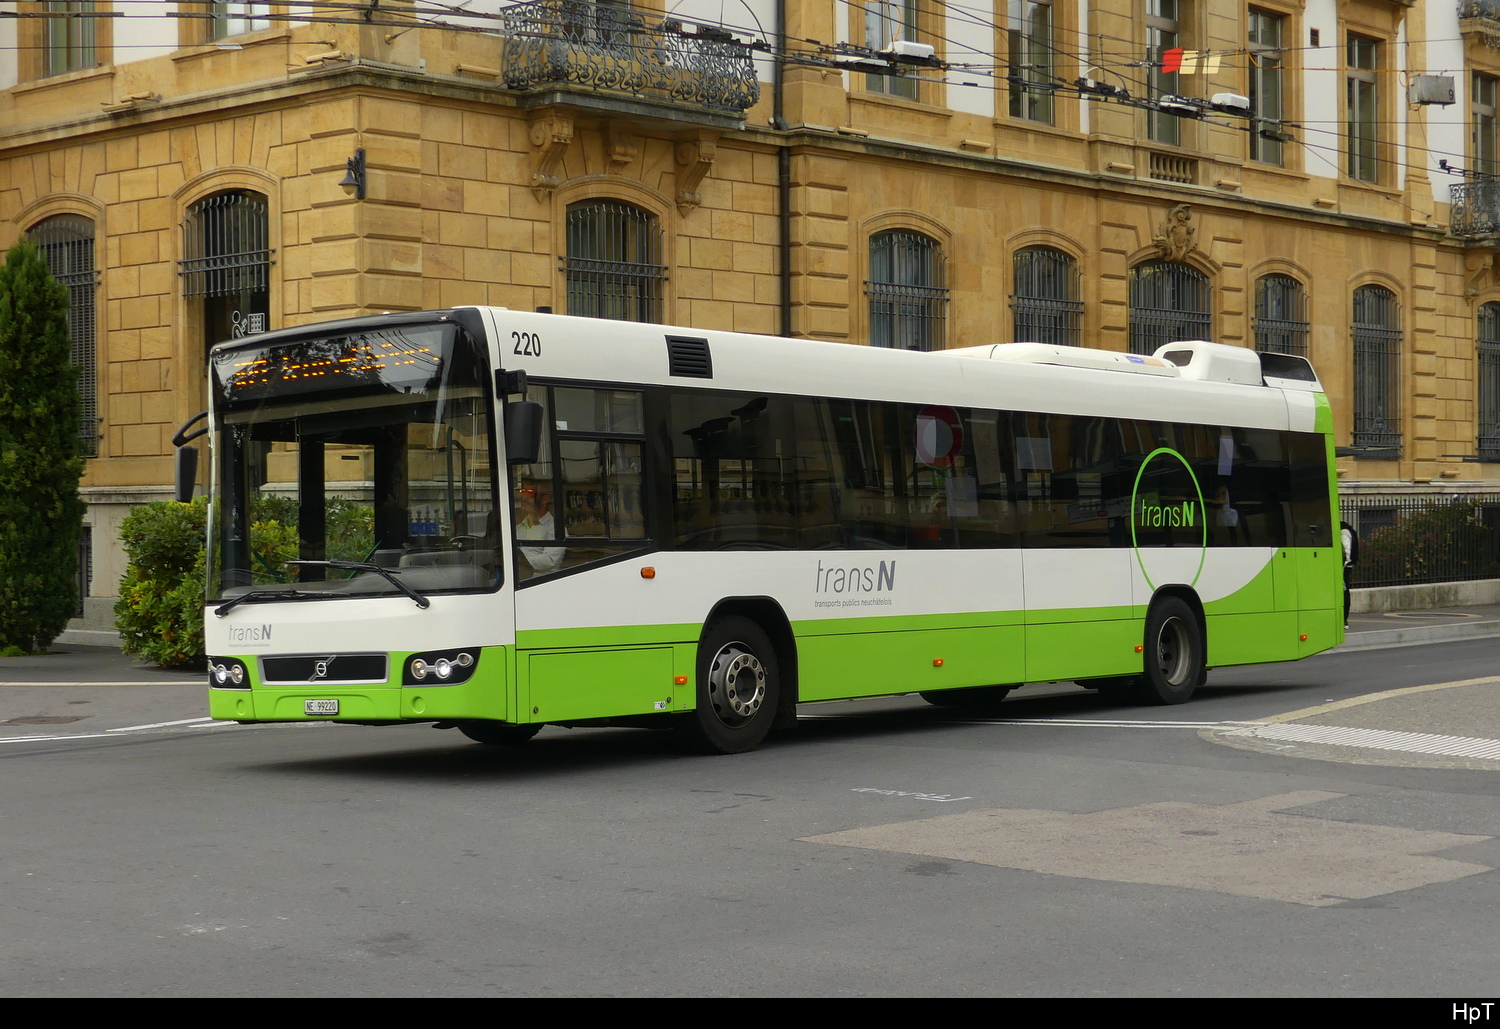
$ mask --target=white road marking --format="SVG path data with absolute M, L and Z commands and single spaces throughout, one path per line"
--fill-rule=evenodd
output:
M 1214 729 L 1259 724 L 1239 721 L 1215 722 L 1116 719 L 1041 719 L 963 716 L 950 716 L 949 721 L 959 721 L 969 724 L 1004 725 L 1036 725 L 1078 727 L 1167 728 Z M 798 719 L 855 719 L 867 716 L 856 714 L 821 714 L 799 714 Z
M 1417 732 L 1265 721 L 1233 721 L 1211 722 L 1115 719 L 1052 719 L 965 718 L 957 720 L 974 725 L 1076 727 L 1138 729 L 1185 729 L 1214 731 L 1218 736 L 1281 742 L 1288 745 L 1297 743 L 1381 750 L 1415 754 L 1500 760 L 1500 740 Z M 860 715 L 815 714 L 798 716 L 813 719 L 856 718 Z M 1293 749 L 1287 745 L 1276 749 Z
M 197 687 L 205 684 L 196 678 L 190 681 L 102 681 L 98 680 L 80 681 L 0 681 L 0 687 L 82 687 L 105 686 L 164 686 L 181 685 Z
M 210 718 L 189 719 L 108 729 L 101 733 L 87 734 L 47 735 L 42 736 L 34 735 L 6 737 L 0 737 L 0 744 L 28 742 L 52 742 L 118 738 L 127 733 L 144 733 L 154 730 L 184 727 L 195 729 L 246 728 L 234 722 L 216 721 Z
M 102 738 L 111 738 L 104 734 L 77 734 L 79 735 L 44 736 L 0 737 L 0 744 L 27 742 L 68 741 Z
M 196 718 L 146 724 L 126 727 L 115 728 L 106 731 L 112 733 L 122 733 L 184 725 L 207 723 L 214 720 L 209 717 Z

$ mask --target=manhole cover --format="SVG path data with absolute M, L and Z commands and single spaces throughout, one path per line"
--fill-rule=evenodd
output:
M 39 715 L 37 716 L 24 716 L 2 721 L 0 725 L 44 725 L 69 723 L 78 721 L 89 716 L 71 716 Z
M 1478 619 L 1480 615 L 1474 612 L 1462 612 L 1447 610 L 1439 611 L 1408 611 L 1384 612 L 1382 616 L 1389 619 L 1431 620 L 1435 618 L 1452 619 Z

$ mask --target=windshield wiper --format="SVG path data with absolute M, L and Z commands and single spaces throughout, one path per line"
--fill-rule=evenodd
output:
M 319 598 L 329 595 L 322 593 L 312 593 L 287 590 L 262 589 L 249 591 L 229 600 L 214 610 L 215 616 L 222 618 L 230 610 L 237 605 L 246 601 L 291 599 L 295 600 Z
M 313 566 L 326 567 L 343 570 L 353 570 L 373 573 L 381 576 L 414 601 L 420 609 L 427 609 L 431 602 L 424 596 L 402 581 L 389 569 L 373 563 L 339 560 L 293 560 L 282 563 L 287 566 Z

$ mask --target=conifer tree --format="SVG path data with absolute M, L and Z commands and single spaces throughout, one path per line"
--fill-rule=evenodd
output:
M 76 581 L 77 549 L 84 509 L 78 486 L 84 463 L 77 440 L 81 405 L 68 335 L 66 290 L 54 279 L 36 248 L 24 240 L 11 247 L 0 270 L 0 652 L 42 653 L 64 629 L 78 602 Z

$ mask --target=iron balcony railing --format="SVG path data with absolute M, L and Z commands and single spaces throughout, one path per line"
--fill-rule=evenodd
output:
M 1458 0 L 1458 15 L 1461 19 L 1478 17 L 1500 21 L 1500 0 Z
M 660 19 L 632 8 L 574 0 L 538 0 L 511 6 L 500 12 L 505 42 L 502 63 L 503 82 L 512 89 L 527 90 L 569 86 L 628 95 L 660 98 L 713 111 L 743 113 L 759 99 L 760 89 L 749 47 L 735 40 L 729 33 L 700 26 L 690 34 L 676 19 Z
M 1461 238 L 1479 238 L 1493 236 L 1500 232 L 1500 180 L 1489 177 L 1471 178 L 1450 186 L 1450 231 L 1453 236 Z

